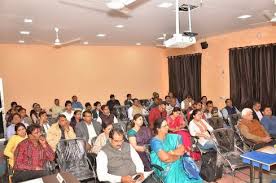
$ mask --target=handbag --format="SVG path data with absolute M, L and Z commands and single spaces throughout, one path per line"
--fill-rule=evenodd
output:
M 182 159 L 182 161 L 183 167 L 186 173 L 190 179 L 201 179 L 200 175 L 199 174 L 199 169 L 191 157 L 187 155 L 184 155 Z

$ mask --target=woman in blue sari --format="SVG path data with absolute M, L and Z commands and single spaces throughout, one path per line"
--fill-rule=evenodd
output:
M 168 130 L 169 128 L 167 123 L 165 119 L 159 119 L 155 121 L 153 130 L 156 136 L 152 138 L 151 143 L 151 148 L 152 150 L 150 155 L 151 159 L 151 163 L 160 166 L 165 170 L 161 172 L 156 170 L 156 173 L 162 178 L 165 183 L 201 183 L 203 179 L 199 178 L 197 179 L 193 178 L 189 178 L 188 174 L 185 170 L 183 164 L 183 156 L 186 151 L 184 145 L 183 147 L 181 136 L 174 134 L 168 134 Z

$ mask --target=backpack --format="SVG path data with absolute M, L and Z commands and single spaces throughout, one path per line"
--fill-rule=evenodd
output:
M 223 164 L 218 164 L 217 161 L 217 152 L 215 151 L 211 151 L 204 153 L 201 158 L 202 159 L 202 163 L 200 171 L 200 175 L 204 181 L 211 182 L 216 181 L 216 180 L 221 178 L 222 177 L 223 169 Z

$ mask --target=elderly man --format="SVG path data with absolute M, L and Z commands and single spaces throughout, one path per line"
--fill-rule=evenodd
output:
M 111 141 L 105 145 L 97 155 L 97 164 L 102 166 L 97 166 L 97 173 L 99 181 L 107 181 L 113 183 L 117 182 L 130 183 L 134 183 L 137 181 L 132 178 L 136 175 L 140 176 L 139 177 L 138 181 L 142 181 L 144 178 L 144 166 L 138 154 L 134 148 L 129 144 L 124 141 L 124 132 L 120 129 L 112 129 L 109 135 Z
M 267 130 L 271 137 L 276 138 L 276 116 L 273 116 L 272 113 L 271 107 L 267 106 L 265 106 L 263 110 L 263 117 L 261 121 L 262 124 L 266 130 Z
M 266 130 L 260 123 L 258 120 L 254 119 L 253 118 L 253 112 L 251 109 L 247 108 L 246 108 L 242 110 L 242 118 L 238 124 L 238 127 L 242 135 L 247 139 L 253 141 L 256 145 L 255 144 L 255 149 L 256 149 L 269 145 L 274 145 L 276 142 L 272 140 L 270 136 Z

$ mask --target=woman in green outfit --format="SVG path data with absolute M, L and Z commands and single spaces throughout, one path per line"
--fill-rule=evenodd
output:
M 203 179 L 197 179 L 189 178 L 187 173 L 184 168 L 183 163 L 183 156 L 186 151 L 184 145 L 183 147 L 181 136 L 174 134 L 168 134 L 168 130 L 169 128 L 167 123 L 165 119 L 159 119 L 155 121 L 153 130 L 156 136 L 152 138 L 151 143 L 151 148 L 152 150 L 150 155 L 151 159 L 151 163 L 161 166 L 165 170 L 161 172 L 160 171 L 156 171 L 157 174 L 162 177 L 163 181 L 166 183 L 201 183 Z

